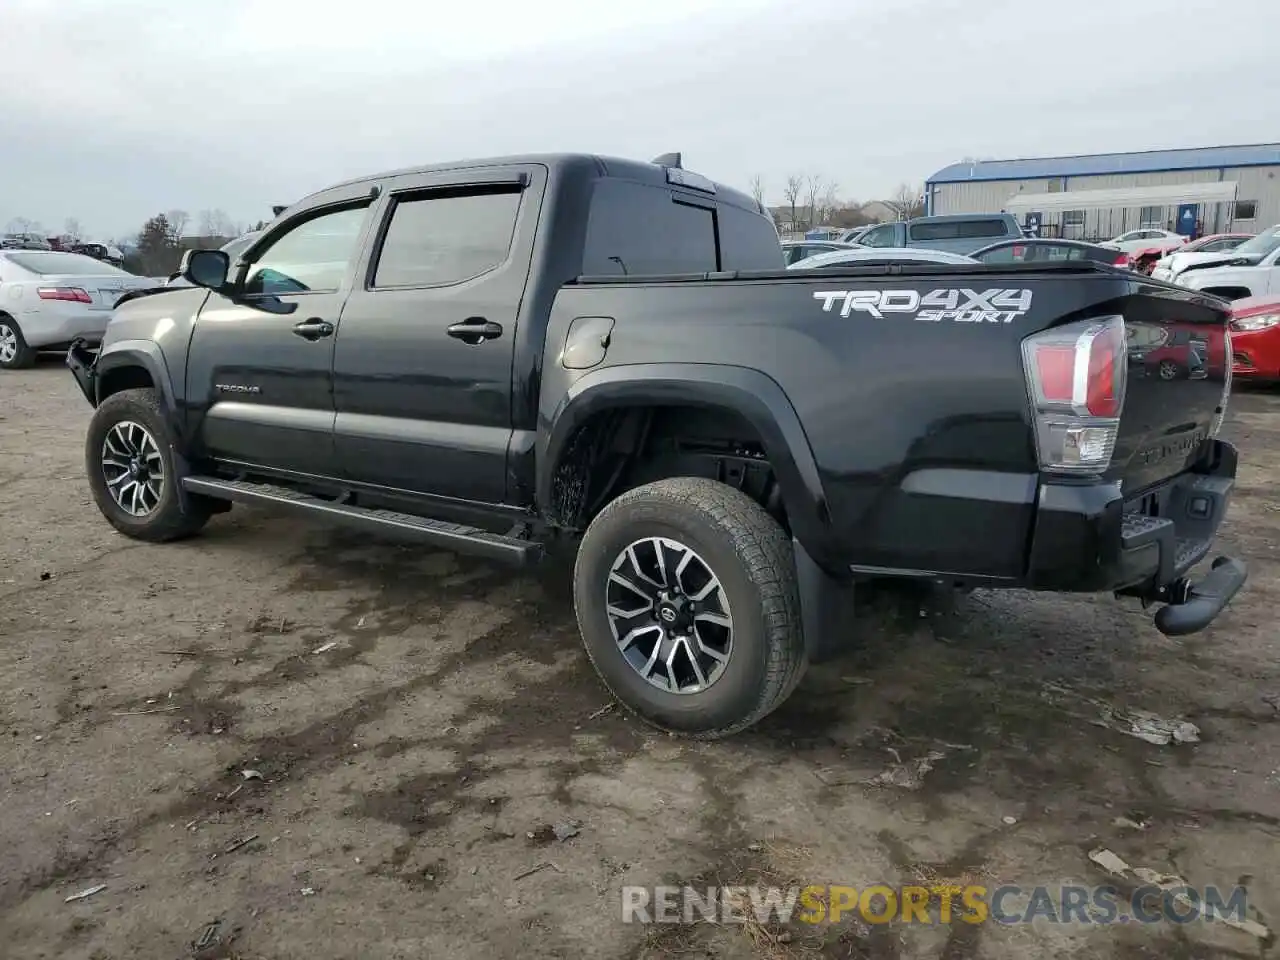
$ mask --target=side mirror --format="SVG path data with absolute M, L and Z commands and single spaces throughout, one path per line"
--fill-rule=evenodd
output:
M 225 287 L 230 267 L 230 259 L 226 253 L 220 250 L 189 250 L 183 254 L 179 272 L 182 277 L 194 285 L 218 291 Z

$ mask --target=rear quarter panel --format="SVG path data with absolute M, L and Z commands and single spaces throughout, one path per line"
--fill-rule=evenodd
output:
M 901 276 L 833 274 L 786 279 L 571 286 L 562 290 L 550 320 L 542 395 L 542 411 L 553 409 L 575 382 L 593 371 L 568 371 L 558 362 L 568 326 L 575 316 L 602 316 L 616 319 L 603 368 L 669 361 L 737 366 L 763 372 L 782 389 L 802 424 L 821 482 L 821 501 L 810 516 L 793 517 L 793 526 L 813 555 L 827 564 L 922 569 L 1015 578 L 1021 573 L 1032 524 L 1038 474 L 1021 359 L 1021 338 L 1048 325 L 1097 312 L 1129 290 L 1129 279 L 1096 274 L 1030 278 L 1026 272 L 990 270 L 957 278 L 936 267 Z M 990 291 L 1031 291 L 1029 309 L 967 319 L 927 319 L 924 307 L 914 313 L 845 308 L 844 292 L 894 293 L 899 304 L 938 291 L 954 291 L 960 305 L 970 302 L 966 290 L 991 301 Z

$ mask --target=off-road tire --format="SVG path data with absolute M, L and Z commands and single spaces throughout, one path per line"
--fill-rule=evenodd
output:
M 208 501 L 196 496 L 181 496 L 178 487 L 174 435 L 162 411 L 155 391 L 151 389 L 129 389 L 111 395 L 96 410 L 90 421 L 85 446 L 86 471 L 93 498 L 105 518 L 121 533 L 131 538 L 151 542 L 172 541 L 193 535 L 205 525 L 213 511 Z M 104 439 L 113 425 L 124 421 L 131 421 L 145 427 L 156 443 L 165 468 L 159 502 L 150 513 L 142 517 L 133 516 L 119 506 L 110 494 L 101 461 Z
M 0 327 L 7 328 L 12 334 L 16 341 L 17 350 L 13 357 L 7 360 L 0 356 L 0 369 L 12 370 L 29 368 L 34 365 L 37 358 L 37 351 L 28 345 L 17 322 L 7 314 L 0 312 Z
M 575 612 L 587 654 L 606 686 L 627 709 L 659 729 L 701 739 L 716 739 L 732 735 L 758 722 L 785 701 L 802 677 L 807 664 L 791 540 L 776 520 L 741 491 L 702 477 L 659 480 L 633 489 L 608 504 L 592 521 L 581 542 L 574 569 Z M 723 673 L 703 691 L 681 695 L 651 685 L 624 659 L 613 636 L 606 611 L 608 580 L 614 561 L 630 543 L 645 537 L 665 537 L 688 546 L 704 559 L 722 585 L 733 617 L 733 645 Z

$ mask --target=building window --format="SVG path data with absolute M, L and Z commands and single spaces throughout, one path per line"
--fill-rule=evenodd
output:
M 1142 228 L 1163 228 L 1165 220 L 1165 208 L 1160 206 L 1146 206 L 1141 208 L 1140 213 L 1140 221 L 1139 226 Z
M 1051 193 L 1062 192 L 1062 180 L 1054 178 L 1048 181 L 1047 186 L 1047 192 Z
M 1257 203 L 1256 201 L 1235 201 L 1232 219 L 1235 221 L 1250 221 L 1255 219 Z
M 1068 239 L 1077 239 L 1083 236 L 1085 224 L 1085 211 L 1081 210 L 1064 211 L 1062 218 L 1062 224 L 1061 237 Z

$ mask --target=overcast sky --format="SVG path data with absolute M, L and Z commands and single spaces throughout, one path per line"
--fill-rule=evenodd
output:
M 579 150 L 647 159 L 669 150 L 683 151 L 687 167 L 745 188 L 758 172 L 775 203 L 789 172 L 815 173 L 838 183 L 842 197 L 874 200 L 966 156 L 1011 157 L 1280 140 L 1280 5 L 1273 0 L 1164 0 L 1160 3 L 1020 0 L 470 0 L 0 0 L 0 227 L 21 216 L 58 230 L 70 216 L 99 238 L 132 235 L 153 212 L 176 209 L 222 208 L 235 220 L 251 221 L 334 180 L 401 166 L 504 153 Z

